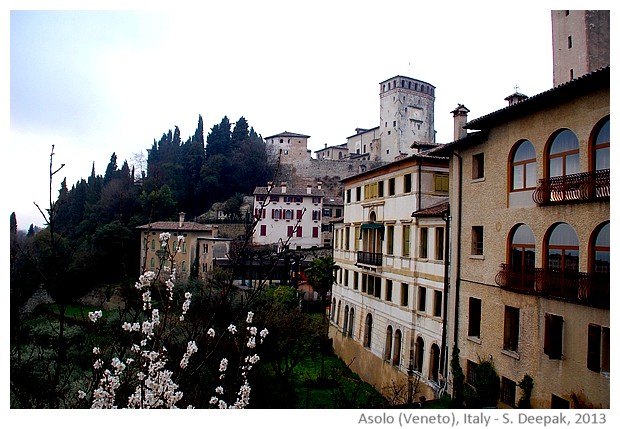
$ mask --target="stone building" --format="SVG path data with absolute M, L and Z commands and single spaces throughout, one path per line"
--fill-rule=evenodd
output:
M 536 408 L 610 407 L 610 70 L 608 66 L 569 81 L 538 95 L 515 102 L 507 107 L 469 122 L 463 121 L 464 109 L 455 109 L 455 125 L 460 138 L 438 150 L 436 154 L 450 156 L 451 260 L 448 321 L 449 345 L 460 349 L 460 363 L 469 384 L 475 386 L 476 366 L 485 359 L 493 363 L 501 382 L 500 407 L 515 407 L 522 392 L 517 386 L 527 373 L 534 381 L 530 405 Z
M 553 69 L 553 85 L 556 86 L 610 64 L 610 10 L 558 10 L 551 13 L 552 23 Z
M 140 252 L 142 269 L 153 271 L 160 269 L 164 264 L 170 266 L 165 249 L 161 246 L 160 234 L 167 233 L 171 235 L 168 245 L 168 251 L 175 253 L 174 264 L 177 279 L 184 280 L 189 278 L 193 265 L 199 278 L 206 278 L 207 273 L 213 268 L 213 259 L 227 252 L 229 240 L 223 239 L 218 239 L 218 226 L 185 221 L 185 213 L 179 213 L 179 221 L 160 221 L 138 226 L 137 229 L 141 231 L 141 247 Z
M 440 351 L 442 347 L 442 334 L 445 231 L 441 213 L 447 210 L 448 188 L 448 169 L 447 158 L 431 156 L 421 152 L 343 180 L 345 190 L 344 219 L 335 225 L 334 240 L 334 260 L 340 268 L 332 293 L 330 336 L 333 340 L 335 352 L 364 380 L 372 384 L 387 396 L 391 395 L 390 389 L 396 385 L 405 393 L 409 388 L 414 397 L 392 398 L 400 402 L 437 397 L 444 384 L 440 378 Z

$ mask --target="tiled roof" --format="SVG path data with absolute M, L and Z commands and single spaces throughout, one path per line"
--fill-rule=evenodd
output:
M 446 201 L 441 203 L 422 209 L 416 211 L 412 213 L 413 218 L 414 217 L 437 216 L 438 216 L 447 211 L 449 207 L 448 201 Z
M 302 134 L 294 133 L 286 131 L 284 131 L 284 132 L 270 136 L 264 138 L 267 139 L 269 139 L 275 137 L 292 137 L 305 138 L 309 138 L 310 136 Z
M 202 224 L 194 222 L 184 222 L 180 227 L 178 221 L 161 221 L 157 222 L 153 222 L 149 224 L 142 225 L 137 227 L 137 229 L 147 229 L 159 231 L 208 231 L 218 228 L 210 224 Z
M 311 188 L 311 193 L 308 193 L 307 188 L 296 188 L 286 187 L 286 192 L 282 193 L 282 186 L 278 186 L 274 185 L 269 193 L 268 187 L 256 187 L 253 193 L 255 195 L 267 195 L 268 193 L 271 195 L 279 195 L 302 196 L 319 196 L 321 197 L 325 195 L 325 191 L 322 189 Z

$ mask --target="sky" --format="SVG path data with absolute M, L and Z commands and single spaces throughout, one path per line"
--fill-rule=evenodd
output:
M 379 83 L 399 74 L 426 81 L 436 87 L 435 114 L 436 142 L 447 143 L 453 139 L 452 111 L 459 103 L 468 107 L 470 120 L 507 106 L 504 98 L 517 91 L 531 96 L 552 88 L 551 9 L 578 8 L 581 2 L 537 2 L 532 6 L 499 7 L 484 1 L 442 2 L 440 7 L 413 1 L 349 2 L 230 1 L 195 7 L 181 0 L 173 7 L 157 2 L 88 2 L 89 11 L 72 2 L 10 1 L 2 17 L 2 52 L 7 75 L 6 90 L 8 158 L 4 169 L 6 186 L 4 217 L 16 212 L 19 229 L 44 222 L 34 203 L 44 208 L 49 204 L 50 152 L 54 144 L 54 169 L 66 165 L 54 176 L 51 198 L 55 199 L 63 177 L 69 186 L 89 176 L 94 162 L 96 174 L 103 174 L 113 152 L 117 155 L 119 167 L 147 149 L 167 131 L 179 127 L 183 142 L 194 133 L 201 114 L 206 133 L 226 115 L 232 123 L 243 116 L 263 138 L 286 130 L 309 135 L 310 151 L 342 143 L 358 129 L 379 126 Z M 611 2 L 588 2 L 588 8 L 610 8 Z

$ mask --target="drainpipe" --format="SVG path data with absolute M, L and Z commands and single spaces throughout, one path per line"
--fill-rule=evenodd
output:
M 462 179 L 463 175 L 462 170 L 462 158 L 458 153 L 454 152 L 454 156 L 458 159 L 458 169 L 459 173 L 458 182 L 458 196 L 457 203 L 458 211 L 456 231 L 456 259 L 455 257 L 456 264 L 456 272 L 454 281 L 455 287 L 455 291 L 454 300 L 455 304 L 454 313 L 454 347 L 457 348 L 458 344 L 459 306 L 460 277 L 461 261 L 461 237 L 462 205 Z
M 447 315 L 448 311 L 449 280 L 450 232 L 450 207 L 449 204 L 446 211 L 442 213 L 442 218 L 445 222 L 445 235 L 444 235 L 446 242 L 444 246 L 444 287 L 443 316 L 442 333 L 441 354 L 442 358 L 440 362 L 439 372 L 444 376 L 444 380 L 447 380 L 448 373 L 447 368 L 448 368 L 447 361 L 448 363 L 447 352 L 447 327 L 448 319 Z

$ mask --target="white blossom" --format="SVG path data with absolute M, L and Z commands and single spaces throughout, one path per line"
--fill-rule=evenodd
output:
M 254 313 L 250 311 L 251 312 L 248 312 L 246 320 L 247 323 L 252 323 L 252 321 Z
M 102 317 L 102 311 L 100 310 L 96 310 L 96 311 L 88 313 L 88 316 L 91 321 L 91 322 L 95 323 L 98 319 Z
M 237 331 L 237 329 L 235 325 L 231 324 L 230 324 L 228 328 L 228 331 L 233 334 L 235 334 Z
M 215 337 L 215 330 L 212 328 L 211 328 L 207 331 L 207 335 L 208 335 L 213 338 Z

